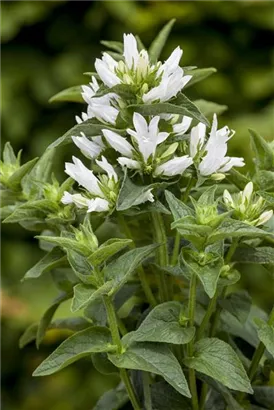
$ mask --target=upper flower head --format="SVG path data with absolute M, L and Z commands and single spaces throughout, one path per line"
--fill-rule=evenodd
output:
M 223 194 L 223 199 L 225 204 L 227 208 L 234 211 L 233 214 L 236 218 L 245 222 L 249 224 L 258 226 L 264 224 L 274 215 L 272 210 L 265 211 L 266 203 L 264 199 L 260 196 L 256 195 L 253 191 L 253 184 L 254 183 L 250 182 L 245 186 L 244 190 L 232 195 L 226 189 Z
M 173 97 L 185 86 L 192 76 L 186 75 L 185 77 L 183 71 L 179 64 L 183 51 L 178 47 L 175 49 L 165 63 L 158 62 L 156 65 L 150 62 L 149 56 L 146 50 L 138 51 L 136 38 L 131 34 L 124 34 L 124 53 L 123 51 L 124 60 L 116 61 L 107 53 L 103 53 L 102 59 L 96 59 L 95 66 L 97 72 L 101 80 L 106 86 L 111 88 L 119 84 L 127 84 L 136 86 L 136 93 L 142 102 L 149 103 L 158 100 L 162 102 L 166 101 Z
M 111 146 L 123 156 L 118 158 L 119 164 L 128 168 L 133 169 L 140 170 L 144 173 L 148 173 L 156 176 L 160 175 L 171 176 L 183 173 L 188 166 L 192 164 L 192 160 L 189 156 L 178 157 L 168 160 L 174 153 L 178 147 L 178 143 L 171 144 L 163 150 L 161 145 L 168 139 L 169 133 L 159 131 L 159 124 L 160 116 L 154 116 L 148 124 L 146 120 L 140 113 L 134 113 L 133 118 L 133 122 L 135 129 L 127 129 L 128 134 L 132 137 L 132 143 L 128 142 L 125 138 L 114 132 L 106 129 L 102 130 L 106 140 Z M 156 151 L 159 146 L 161 152 Z
M 214 113 L 212 128 L 208 139 L 206 142 L 206 128 L 204 124 L 200 123 L 197 126 L 192 128 L 190 140 L 190 155 L 197 164 L 199 172 L 202 176 L 210 176 L 213 174 L 219 173 L 223 174 L 229 171 L 233 166 L 240 167 L 245 166 L 243 158 L 226 156 L 227 150 L 227 141 L 236 133 L 232 131 L 226 126 L 219 130 L 217 128 L 217 117 Z

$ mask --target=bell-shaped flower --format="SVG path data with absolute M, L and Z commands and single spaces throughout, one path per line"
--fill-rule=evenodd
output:
M 225 205 L 228 210 L 233 210 L 233 216 L 237 219 L 244 221 L 246 223 L 257 226 L 265 224 L 273 215 L 273 210 L 265 210 L 266 206 L 266 201 L 260 196 L 253 192 L 253 183 L 249 182 L 245 187 L 243 191 L 231 195 L 228 190 L 224 190 L 223 196 L 223 200 Z
M 232 131 L 226 126 L 219 130 L 217 128 L 217 117 L 214 113 L 212 128 L 209 137 L 206 142 L 206 129 L 204 124 L 200 123 L 195 127 L 193 127 L 191 131 L 189 152 L 191 156 L 196 164 L 198 170 L 201 175 L 207 177 L 216 174 L 223 174 L 229 171 L 233 167 L 243 167 L 245 164 L 243 158 L 226 156 L 227 150 L 227 141 L 234 135 L 234 131 Z
M 112 124 L 115 124 L 119 111 L 115 106 L 119 98 L 115 93 L 111 93 L 100 97 L 95 97 L 96 93 L 99 89 L 99 85 L 95 77 L 93 76 L 92 81 L 88 86 L 86 85 L 82 86 L 82 96 L 85 101 L 88 105 L 87 112 L 80 115 L 82 117 L 76 116 L 76 120 L 78 124 L 82 123 L 82 122 L 95 117 L 100 121 Z
M 102 138 L 101 136 L 96 136 L 91 138 L 91 140 L 88 139 L 83 132 L 80 132 L 81 136 L 72 136 L 72 139 L 74 143 L 81 151 L 83 155 L 90 159 L 93 159 L 99 156 L 102 151 L 105 147 L 103 143 Z
M 137 86 L 137 94 L 144 103 L 150 103 L 156 101 L 167 101 L 176 95 L 188 83 L 192 76 L 188 75 L 184 75 L 184 70 L 178 65 L 182 56 L 183 51 L 178 47 L 174 50 L 168 59 L 163 63 L 151 64 L 149 57 L 148 52 L 144 49 L 139 52 L 136 39 L 132 34 L 124 34 L 124 50 L 123 52 L 124 60 L 116 61 L 107 53 L 103 53 L 102 59 L 96 59 L 95 66 L 97 73 L 105 86 L 111 88 L 119 84 L 124 84 Z
M 85 189 L 84 195 L 78 194 L 72 194 L 65 192 L 61 201 L 65 204 L 74 203 L 79 208 L 87 208 L 87 212 L 102 212 L 111 210 L 115 205 L 119 187 L 118 177 L 112 165 L 103 157 L 102 157 L 101 161 L 96 160 L 97 164 L 107 173 L 107 176 L 103 175 L 96 177 L 93 172 L 86 167 L 78 158 L 73 157 L 73 163 L 65 163 L 65 172 L 77 182 L 81 186 Z
M 178 145 L 177 143 L 173 144 L 162 154 L 158 154 L 157 147 L 160 146 L 167 140 L 169 133 L 159 131 L 158 127 L 160 118 L 159 116 L 154 116 L 148 124 L 146 120 L 140 113 L 134 113 L 133 118 L 134 130 L 126 129 L 131 138 L 132 144 L 124 137 L 110 130 L 103 129 L 102 131 L 105 138 L 109 145 L 122 155 L 117 160 L 121 166 L 125 166 L 130 169 L 138 170 L 144 173 L 151 174 L 155 176 L 163 175 L 167 176 L 171 176 L 183 173 L 188 166 L 192 164 L 192 159 L 187 156 L 173 158 L 167 161 L 173 154 L 176 150 Z
M 183 116 L 182 121 L 173 125 L 173 131 L 175 134 L 176 135 L 181 135 L 185 134 L 188 130 L 190 126 L 193 119 L 193 118 L 187 116 Z

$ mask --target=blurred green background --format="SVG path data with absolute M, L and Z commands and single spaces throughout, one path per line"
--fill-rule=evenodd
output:
M 81 111 L 82 106 L 75 104 L 48 104 L 48 99 L 62 89 L 87 82 L 87 78 L 81 73 L 93 70 L 94 61 L 101 51 L 100 40 L 121 40 L 123 32 L 138 34 L 147 46 L 165 22 L 174 17 L 177 21 L 163 54 L 164 60 L 178 44 L 184 49 L 182 65 L 196 65 L 200 68 L 214 66 L 219 70 L 217 74 L 191 88 L 187 94 L 191 98 L 201 98 L 228 105 L 229 109 L 220 120 L 221 125 L 227 124 L 237 132 L 229 148 L 235 155 L 247 157 L 248 167 L 252 166 L 247 128 L 253 128 L 271 141 L 274 135 L 273 112 L 273 90 L 274 86 L 272 41 L 274 21 L 274 3 L 270 1 L 210 1 L 191 2 L 149 1 L 58 1 L 2 1 L 2 145 L 9 139 L 16 151 L 23 148 L 23 160 L 41 155 L 48 144 L 56 139 L 75 124 L 74 116 Z M 35 281 L 20 283 L 22 276 L 42 255 L 32 234 L 17 226 L 8 225 L 2 227 L 2 402 L 4 410 L 80 410 L 91 409 L 101 393 L 117 383 L 116 377 L 104 378 L 92 368 L 90 360 L 83 360 L 54 376 L 42 379 L 33 379 L 31 374 L 36 365 L 63 339 L 63 334 L 51 331 L 38 352 L 33 343 L 20 352 L 17 341 L 26 326 L 39 318 L 57 293 L 48 277 Z M 263 307 L 267 308 L 274 295 L 271 289 L 271 280 L 263 270 L 257 271 L 250 276 L 247 268 L 244 277 L 245 285 Z M 67 148 L 58 153 L 59 171 L 60 175 L 65 159 L 69 158 L 71 148 Z M 65 303 L 55 316 L 63 317 L 69 309 Z

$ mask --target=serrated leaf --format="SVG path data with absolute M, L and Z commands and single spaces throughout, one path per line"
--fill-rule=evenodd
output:
M 162 344 L 141 342 L 143 343 L 131 343 L 122 354 L 109 354 L 108 356 L 114 365 L 121 368 L 140 370 L 160 375 L 176 390 L 184 396 L 189 397 L 191 396 L 186 379 L 179 363 L 169 348 Z M 126 343 L 130 336 L 128 333 L 122 340 Z
M 103 244 L 95 251 L 88 257 L 88 261 L 93 265 L 99 265 L 102 263 L 106 261 L 112 256 L 130 244 L 133 241 L 130 239 L 113 238 L 108 240 Z
M 204 100 L 202 99 L 198 99 L 200 100 L 195 100 L 194 103 L 199 109 L 204 116 L 211 119 L 215 113 L 218 115 L 220 115 L 225 112 L 228 108 L 226 105 L 222 105 L 209 101 Z
M 195 332 L 195 328 L 182 326 L 179 321 L 180 314 L 182 310 L 182 305 L 178 302 L 169 302 L 163 303 L 157 306 L 152 310 L 133 334 L 133 340 L 140 342 L 154 342 L 178 344 L 179 345 L 188 343 L 193 339 Z
M 137 104 L 128 106 L 133 112 L 137 112 L 145 116 L 153 116 L 165 113 L 168 114 L 174 114 L 185 115 L 195 119 L 203 123 L 208 126 L 209 126 L 208 120 L 205 117 L 200 111 L 199 108 L 184 95 L 180 94 L 179 96 L 172 100 L 168 103 L 163 102 L 163 103 L 146 104 L 140 105 Z
M 47 329 L 56 311 L 62 302 L 66 301 L 67 300 L 71 297 L 71 295 L 64 292 L 63 293 L 59 295 L 45 312 L 42 317 L 39 323 L 37 331 L 36 340 L 36 345 L 38 349 L 43 339 Z
M 241 247 L 237 248 L 233 256 L 233 261 L 235 261 L 241 263 L 245 263 L 266 264 L 274 264 L 274 248 L 266 246 L 259 247 L 253 248 L 255 247 L 251 247 L 245 246 L 246 247 Z
M 274 326 L 267 323 L 262 320 L 257 319 L 259 320 L 256 320 L 256 324 L 258 325 L 258 336 L 260 340 L 265 346 L 269 352 L 274 358 Z
M 43 273 L 47 272 L 57 267 L 62 265 L 65 262 L 66 258 L 64 258 L 64 254 L 61 250 L 57 248 L 54 248 L 47 254 L 24 275 L 23 280 L 40 277 Z
M 194 344 L 194 353 L 193 357 L 185 359 L 185 363 L 188 367 L 192 368 L 213 378 L 220 382 L 227 387 L 237 391 L 253 393 L 248 377 L 242 364 L 236 353 L 234 351 L 231 346 L 223 341 L 216 338 L 205 338 Z
M 104 327 L 91 327 L 89 328 L 74 334 L 63 342 L 51 355 L 42 362 L 34 372 L 32 376 L 43 376 L 53 374 L 76 361 L 86 356 L 88 356 L 92 353 L 113 351 L 116 347 L 111 344 L 111 338 L 110 331 Z
M 185 204 L 174 196 L 171 192 L 166 190 L 165 192 L 165 196 L 174 219 L 174 221 L 183 217 L 190 216 L 194 216 L 194 211 Z
M 136 248 L 129 251 L 124 254 L 109 264 L 107 266 L 104 271 L 105 280 L 112 281 L 112 294 L 120 289 L 126 282 L 140 264 L 160 245 L 157 244 L 154 244 L 146 246 L 140 248 Z
M 149 48 L 148 52 L 150 59 L 151 63 L 156 63 L 160 55 L 169 35 L 172 28 L 176 20 L 177 19 L 172 19 L 164 26 L 153 41 Z
M 12 188 L 12 189 L 16 189 L 20 187 L 21 182 L 24 176 L 31 171 L 31 170 L 37 162 L 39 158 L 37 157 L 36 157 L 23 165 L 19 168 L 12 174 L 8 180 L 8 186 Z
M 184 88 L 186 88 L 195 84 L 205 79 L 218 71 L 215 68 L 211 67 L 209 67 L 209 68 L 193 69 L 184 68 L 184 75 L 192 75 L 192 77 L 190 81 L 186 84 Z
M 210 244 L 223 239 L 231 237 L 231 238 L 252 237 L 256 238 L 270 235 L 272 234 L 261 229 L 244 223 L 240 221 L 231 219 L 226 219 L 218 228 L 218 230 L 214 231 L 208 238 L 207 243 Z
M 128 402 L 129 398 L 126 390 L 124 386 L 123 385 L 115 388 L 104 393 L 100 398 L 93 409 L 94 410 L 117 410 L 121 408 Z
M 102 129 L 109 129 L 117 132 L 117 131 L 121 134 L 124 130 L 116 130 L 112 127 L 110 127 L 107 125 L 96 120 L 92 119 L 88 119 L 80 124 L 77 124 L 69 130 L 61 137 L 54 141 L 48 148 L 48 150 L 54 148 L 68 144 L 73 142 L 72 141 L 71 136 L 75 136 L 80 135 L 81 131 L 85 134 L 87 138 L 95 136 L 100 135 Z
M 253 130 L 249 129 L 249 131 L 251 138 L 252 147 L 256 155 L 256 164 L 260 169 L 265 170 L 271 170 L 274 164 L 274 155 L 272 150 L 270 146 L 258 133 Z

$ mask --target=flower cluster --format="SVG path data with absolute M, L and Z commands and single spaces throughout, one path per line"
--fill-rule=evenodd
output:
M 253 192 L 253 183 L 249 182 L 245 187 L 243 191 L 232 195 L 226 190 L 224 191 L 223 198 L 225 204 L 228 210 L 233 210 L 233 216 L 237 219 L 241 220 L 248 224 L 257 226 L 265 224 L 273 215 L 273 210 L 265 210 L 266 206 L 266 202 L 261 196 L 257 195 Z
M 235 134 L 226 126 L 218 130 L 217 118 L 214 114 L 211 130 L 207 138 L 205 124 L 201 122 L 190 129 L 193 118 L 189 116 L 183 116 L 162 112 L 158 115 L 142 115 L 137 112 L 133 113 L 132 126 L 122 131 L 116 128 L 116 119 L 121 110 L 129 102 L 123 101 L 116 87 L 132 87 L 137 102 L 148 105 L 159 102 L 167 102 L 178 94 L 192 77 L 185 74 L 179 63 L 183 52 L 178 46 L 164 63 L 158 62 L 152 65 L 147 50 L 138 51 L 137 42 L 132 34 L 124 35 L 124 46 L 123 59 L 119 61 L 114 60 L 109 53 L 104 53 L 102 59 L 96 59 L 95 66 L 101 85 L 94 76 L 89 86 L 83 86 L 82 96 L 88 105 L 87 113 L 82 113 L 82 118 L 76 117 L 78 123 L 94 117 L 106 125 L 100 128 L 100 135 L 88 139 L 84 133 L 72 137 L 74 143 L 88 159 L 95 160 L 95 163 L 108 174 L 97 177 L 78 158 L 73 158 L 73 164 L 66 164 L 66 173 L 78 182 L 86 191 L 82 194 L 71 194 L 66 192 L 62 200 L 64 204 L 74 203 L 78 208 L 86 208 L 88 212 L 110 211 L 114 209 L 119 190 L 118 173 L 114 170 L 118 167 L 127 168 L 132 175 L 138 173 L 143 176 L 148 175 L 152 178 L 169 178 L 182 175 L 187 172 L 197 177 L 222 179 L 231 168 L 244 166 L 243 158 L 227 156 L 227 142 Z M 111 161 L 102 156 L 101 160 L 97 159 L 105 150 L 111 148 L 117 154 L 111 157 Z M 142 202 L 154 200 L 150 191 L 149 197 L 142 197 Z

